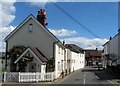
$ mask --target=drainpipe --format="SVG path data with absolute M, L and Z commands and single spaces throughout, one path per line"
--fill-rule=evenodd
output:
M 8 42 L 6 40 L 6 48 L 5 59 L 5 70 L 7 70 L 7 61 L 8 49 Z

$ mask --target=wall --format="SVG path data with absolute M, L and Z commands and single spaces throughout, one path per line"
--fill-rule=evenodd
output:
M 104 45 L 104 54 L 109 54 L 110 52 L 110 45 L 108 41 L 107 44 Z
M 63 71 L 65 71 L 64 68 L 65 61 L 64 60 L 64 54 L 65 50 L 63 48 L 60 44 L 56 43 L 55 46 L 55 78 L 58 78 L 60 75 L 63 69 Z
M 81 68 L 84 68 L 85 64 L 85 54 L 84 53 L 82 54 L 83 53 L 78 53 L 71 51 L 72 53 L 71 62 L 72 60 L 71 68 L 71 72 L 72 72 Z
M 116 36 L 111 40 L 110 41 L 110 53 L 114 53 L 114 54 L 118 55 L 118 35 Z
M 111 40 L 110 41 L 110 54 L 114 54 L 113 53 L 117 56 L 115 57 L 118 58 L 118 35 L 117 35 Z M 116 63 L 115 61 L 113 65 L 115 65 L 119 62 L 117 61 Z
M 66 54 L 67 62 L 66 60 L 67 66 L 67 70 L 68 74 L 70 71 L 68 70 L 71 70 L 71 60 L 70 62 L 71 58 L 71 51 L 68 49 L 66 49 Z
M 26 68 L 26 72 L 30 72 L 29 67 L 31 63 L 35 63 L 36 65 L 36 72 L 41 72 L 41 63 L 35 58 L 33 58 L 33 61 L 28 63 L 27 64 Z M 23 58 L 24 58 L 24 57 L 23 56 Z
M 41 51 L 42 51 L 43 54 L 48 58 L 54 57 L 53 56 L 53 43 L 54 41 L 47 32 L 46 32 L 32 19 L 31 19 L 21 27 L 8 41 L 8 50 L 10 50 L 13 46 L 17 46 L 21 45 L 25 46 L 36 47 Z M 31 24 L 33 24 L 33 32 L 29 32 L 28 29 L 29 24 L 33 23 Z
M 67 71 L 70 72 L 72 72 L 79 69 L 84 68 L 85 64 L 85 52 L 83 53 L 78 53 L 74 52 L 69 49 L 66 49 L 67 63 Z M 70 68 L 70 71 L 69 70 Z

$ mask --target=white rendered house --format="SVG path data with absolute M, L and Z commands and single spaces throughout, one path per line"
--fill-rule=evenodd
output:
M 66 45 L 66 50 L 67 64 L 67 70 L 68 72 L 72 72 L 82 68 L 84 68 L 85 64 L 85 51 L 81 48 L 74 44 L 66 44 L 65 47 Z
M 43 73 L 47 71 L 47 69 L 46 67 L 48 63 L 51 59 L 54 60 L 52 71 L 55 72 L 55 78 L 58 78 L 60 75 L 63 70 L 64 72 L 64 58 L 65 48 L 63 44 L 46 28 L 46 14 L 45 10 L 41 10 L 39 11 L 38 12 L 37 19 L 32 15 L 31 14 L 19 25 L 5 38 L 6 45 L 6 49 L 7 55 L 5 56 L 8 56 L 8 53 L 13 47 L 18 46 L 24 46 L 25 48 L 25 49 L 22 54 L 19 55 L 15 57 L 14 61 L 12 60 L 10 60 L 14 58 L 13 56 L 12 58 L 6 57 L 10 59 L 6 62 L 6 66 L 7 70 L 11 70 L 11 64 L 14 65 L 15 63 L 16 67 L 15 70 L 18 71 L 20 71 L 20 63 L 24 63 L 25 64 L 22 71 L 25 72 L 41 72 Z
M 104 49 L 103 56 L 104 60 L 104 64 L 106 65 L 103 66 L 107 65 L 111 66 L 112 61 L 111 60 L 107 60 L 107 58 L 110 58 L 115 59 L 117 60 L 113 62 L 113 65 L 116 66 L 120 64 L 120 30 L 119 28 L 118 32 L 119 33 L 112 38 L 110 38 L 110 40 L 103 45 Z M 107 64 L 105 64 L 105 63 L 106 63 Z

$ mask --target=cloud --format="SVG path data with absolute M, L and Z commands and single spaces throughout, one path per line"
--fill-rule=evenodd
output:
M 0 28 L 0 34 L 2 35 L 2 39 L 3 38 L 8 35 L 11 31 L 15 29 L 15 27 L 13 26 L 8 26 Z
M 119 2 L 120 0 L 16 0 L 21 2 L 21 1 L 25 2 L 23 1 L 27 2 L 31 2 L 29 3 L 33 6 L 37 6 L 42 8 L 49 2 Z
M 80 37 L 73 37 L 74 36 L 78 33 L 74 30 L 62 29 L 54 30 L 56 29 L 49 29 L 54 35 L 60 38 L 60 37 L 64 37 L 64 38 L 59 40 L 63 41 L 63 39 L 66 43 L 71 44 L 76 44 L 85 49 L 96 49 L 96 48 L 100 49 L 104 48 L 101 46 L 108 41 L 107 39 L 103 38 L 94 38 Z M 69 38 L 65 38 L 69 36 L 70 36 Z M 72 39 L 71 37 L 72 36 Z
M 15 29 L 15 27 L 11 26 L 8 26 L 4 27 L 0 27 L 0 52 L 3 51 L 5 51 L 6 45 L 4 41 L 4 39 L 9 33 Z
M 0 5 L 0 11 L 1 9 L 0 14 L 0 21 L 1 19 L 0 24 L 2 26 L 7 26 L 15 19 L 15 15 L 14 14 L 16 10 L 15 5 L 14 7 L 15 0 L 12 0 L 12 2 L 1 2 Z
M 93 49 L 97 48 L 102 49 L 103 48 L 102 45 L 108 41 L 107 39 L 103 38 L 104 39 L 100 38 L 94 38 L 80 37 L 76 37 L 72 38 L 66 38 L 61 40 L 65 40 L 66 43 L 71 44 L 76 44 L 85 49 Z
M 15 4 L 16 0 L 4 0 L 2 1 L 0 0 L 0 52 L 3 51 L 5 51 L 5 45 L 6 45 L 4 41 L 5 36 L 6 36 L 16 27 L 10 26 L 9 26 L 11 22 L 15 19 L 15 15 L 16 9 L 14 5 L 14 2 Z
M 78 33 L 74 30 L 61 29 L 57 30 L 53 29 L 49 29 L 55 36 L 59 37 L 72 36 L 77 34 Z

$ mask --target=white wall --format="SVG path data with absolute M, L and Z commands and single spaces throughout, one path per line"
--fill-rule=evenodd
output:
M 67 62 L 66 60 L 67 66 L 66 64 L 67 68 L 67 72 L 69 72 L 69 68 L 71 71 L 71 60 L 70 62 L 71 58 L 71 51 L 70 50 L 66 48 L 66 54 Z
M 118 35 L 116 36 L 111 40 L 110 41 L 110 53 L 114 53 L 114 54 L 118 55 Z
M 32 62 L 28 62 L 26 68 L 26 72 L 29 72 L 29 64 L 31 63 L 35 63 L 36 65 L 36 72 L 44 72 L 40 70 L 42 70 L 41 67 L 41 63 L 35 58 L 34 57 Z M 24 58 L 24 57 L 23 56 L 23 58 Z
M 71 67 L 71 73 L 74 69 L 74 71 L 80 69 L 80 68 L 84 68 L 85 64 L 85 54 L 79 53 L 78 53 L 71 51 L 72 53 L 72 57 L 71 58 L 72 62 Z
M 49 59 L 49 58 L 53 57 L 53 45 L 54 39 L 52 39 L 48 33 L 47 33 L 42 29 L 41 28 L 33 19 L 31 19 L 21 27 L 22 28 L 18 30 L 8 41 L 8 50 L 10 50 L 13 46 L 17 46 L 21 45 L 25 46 L 36 47 L 40 50 L 41 50 L 44 55 Z M 28 29 L 29 24 L 33 23 L 31 24 L 33 24 L 33 32 L 29 32 Z
M 54 39 L 50 37 L 50 35 L 46 32 L 32 19 L 31 19 L 23 25 L 9 40 L 8 38 L 8 51 L 14 46 L 27 46 L 25 47 L 29 46 L 32 47 L 36 47 L 49 59 L 53 57 L 53 44 L 55 41 Z M 28 29 L 29 24 L 33 23 L 31 24 L 33 24 L 33 32 L 29 32 Z M 7 66 L 8 70 L 10 69 L 9 65 Z
M 64 68 L 65 70 L 64 65 L 65 64 L 64 57 L 64 51 L 65 51 L 61 45 L 57 43 L 55 45 L 55 78 L 58 78 L 60 75 L 63 69 L 63 71 L 65 71 Z
M 104 54 L 109 54 L 110 52 L 110 45 L 108 41 L 104 46 Z
M 66 53 L 67 59 L 68 60 L 67 63 L 67 68 L 69 72 L 69 68 L 71 73 L 72 72 L 79 69 L 84 68 L 85 64 L 85 53 L 77 53 L 72 51 L 68 49 L 66 49 Z
M 114 54 L 113 53 L 117 56 L 115 57 L 118 58 L 118 35 L 116 36 L 111 40 L 110 41 L 110 54 Z M 118 62 L 117 60 L 117 63 L 114 63 L 115 66 Z
M 118 38 L 119 40 L 118 35 L 115 36 L 115 37 L 110 40 L 109 41 L 105 46 L 104 44 L 104 54 L 102 55 L 109 54 L 115 54 L 116 56 L 116 58 L 118 58 L 119 52 L 120 46 L 119 48 L 119 44 L 118 41 L 119 43 Z M 119 64 L 120 61 L 118 59 L 116 64 L 115 62 L 113 65 Z M 111 65 L 111 61 L 110 62 L 109 60 L 108 65 Z

